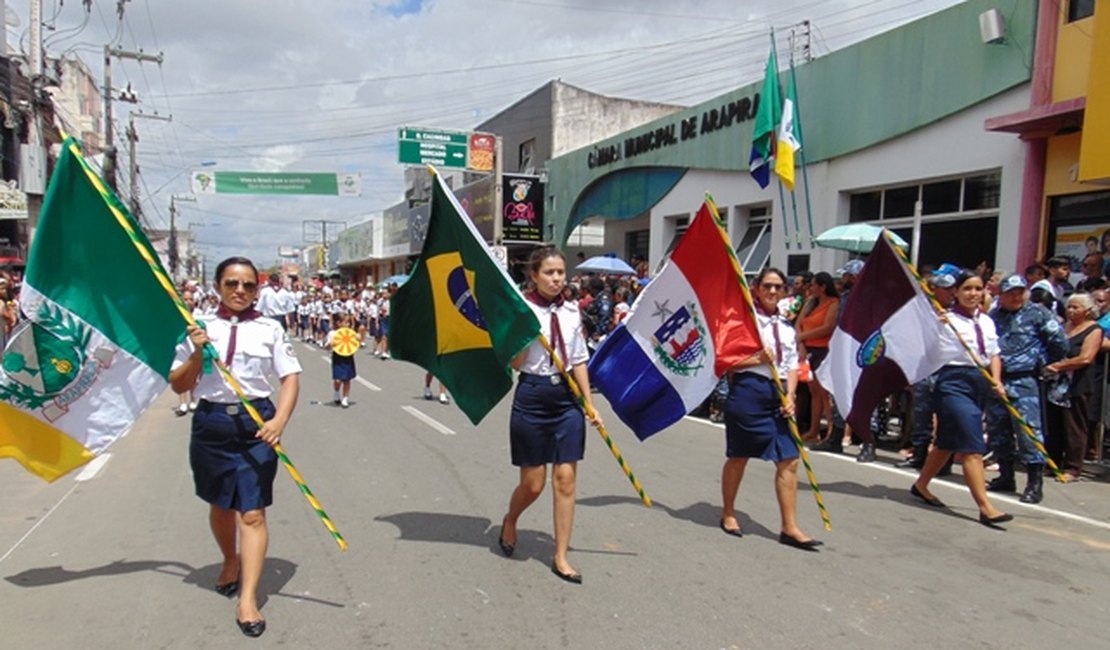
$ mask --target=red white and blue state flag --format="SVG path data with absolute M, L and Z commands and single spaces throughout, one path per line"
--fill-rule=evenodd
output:
M 962 357 L 963 353 L 953 334 L 942 324 L 924 292 L 884 235 L 880 236 L 855 285 L 852 289 L 830 342 L 828 356 L 816 373 L 821 384 L 832 393 L 845 420 L 857 431 L 870 431 L 871 413 L 885 397 L 929 376 L 945 364 Z
M 642 440 L 676 422 L 701 403 L 726 371 L 762 348 L 756 324 L 743 294 L 726 238 L 707 204 L 703 205 L 662 270 L 641 293 L 624 323 L 608 336 L 589 363 L 591 382 L 605 395 L 620 418 Z

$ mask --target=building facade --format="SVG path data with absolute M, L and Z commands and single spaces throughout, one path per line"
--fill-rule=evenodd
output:
M 779 191 L 777 180 L 761 190 L 747 171 L 762 79 L 708 101 L 555 158 L 548 164 L 548 212 L 555 218 L 555 241 L 570 248 L 578 226 L 606 219 L 604 248 L 627 258 L 645 254 L 654 269 L 662 260 L 708 193 L 716 199 L 742 263 L 751 271 L 770 263 L 786 270 L 833 270 L 848 258 L 848 253 L 814 246 L 811 239 L 834 225 L 862 222 L 888 227 L 913 244 L 912 252 L 921 266 L 949 262 L 973 268 L 982 262 L 995 268 L 1014 269 L 1018 263 L 1018 233 L 1028 161 L 1022 141 L 984 128 L 986 120 L 1030 105 L 1032 61 L 1037 20 L 1037 3 L 1016 3 L 1004 14 L 1005 40 L 989 42 L 980 32 L 980 16 L 995 7 L 987 0 L 970 0 L 795 68 L 804 167 L 797 169 L 795 194 Z M 782 87 L 790 74 L 782 60 Z

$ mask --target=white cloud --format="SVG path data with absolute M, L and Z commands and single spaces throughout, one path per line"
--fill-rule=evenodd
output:
M 206 229 L 197 238 L 222 254 L 243 253 L 269 264 L 279 245 L 300 245 L 303 219 L 348 219 L 387 207 L 402 197 L 402 170 L 396 162 L 396 127 L 409 124 L 468 129 L 555 77 L 610 95 L 690 105 L 761 76 L 772 26 L 785 47 L 785 29 L 806 18 L 814 22 L 813 48 L 819 55 L 909 18 L 953 4 L 957 0 L 881 3 L 870 0 L 606 0 L 420 0 L 309 2 L 305 0 L 194 0 L 187 2 L 126 3 L 120 48 L 165 53 L 164 66 L 113 60 L 113 85 L 131 83 L 143 98 L 142 110 L 174 115 L 172 124 L 139 120 L 139 154 L 146 190 L 146 210 L 157 225 L 166 226 L 169 195 L 188 191 L 188 171 L 203 161 L 217 161 L 222 170 L 355 171 L 362 173 L 363 197 L 349 200 L 335 198 L 205 197 L 196 207 L 204 219 L 221 222 L 218 236 Z M 54 56 L 72 46 L 99 75 L 102 47 L 117 30 L 113 3 L 95 3 L 85 29 L 64 33 L 82 22 L 83 3 L 64 3 L 48 38 L 47 51 Z M 120 104 L 114 114 L 124 122 L 131 107 Z M 26 5 L 11 4 L 26 24 Z

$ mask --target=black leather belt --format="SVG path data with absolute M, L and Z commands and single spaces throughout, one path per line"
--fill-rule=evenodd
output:
M 216 411 L 225 413 L 229 415 L 237 415 L 246 411 L 245 407 L 239 402 L 231 403 L 220 403 L 212 402 L 202 399 L 198 403 L 197 409 L 200 411 L 211 412 Z M 269 400 L 268 396 L 249 400 L 250 403 L 257 408 Z
M 1019 371 L 1009 372 L 1003 371 L 1002 376 L 1003 380 L 1033 377 L 1037 377 L 1039 373 L 1035 370 L 1029 370 L 1025 371 Z
M 548 375 L 538 375 L 526 373 L 520 373 L 520 381 L 530 383 L 538 383 L 556 385 L 563 383 L 563 379 L 560 374 Z

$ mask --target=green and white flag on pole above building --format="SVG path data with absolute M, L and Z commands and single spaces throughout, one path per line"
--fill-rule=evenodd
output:
M 149 243 L 125 208 L 81 157 L 75 142 L 67 139 L 48 186 L 23 283 L 20 305 L 28 318 L 13 333 L 3 355 L 0 376 L 0 457 L 14 458 L 33 474 L 51 481 L 90 461 L 123 435 L 166 387 L 176 344 L 184 334 L 185 321 L 170 292 L 172 288 Z

